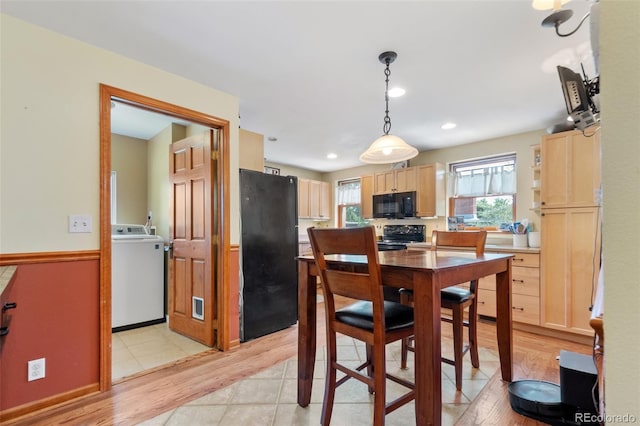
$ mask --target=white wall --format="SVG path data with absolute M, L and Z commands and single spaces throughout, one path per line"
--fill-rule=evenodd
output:
M 638 330 L 640 323 L 640 231 L 638 227 L 640 208 L 640 1 L 601 0 L 600 50 L 603 172 L 603 247 L 605 284 L 605 305 L 604 314 L 607 415 L 635 415 L 635 423 L 640 422 L 640 363 L 638 351 L 640 347 L 640 334 Z M 622 424 L 624 420 L 609 419 L 608 424 Z
M 234 172 L 238 166 L 238 101 L 236 97 L 112 53 L 35 26 L 5 15 L 0 16 L 0 85 L 1 95 L 0 142 L 0 253 L 38 252 L 99 249 L 99 84 L 103 83 L 181 106 L 230 121 L 230 137 L 231 243 L 238 242 L 238 196 L 238 175 Z M 66 231 L 69 214 L 85 214 L 93 217 L 93 232 L 88 234 L 71 234 Z

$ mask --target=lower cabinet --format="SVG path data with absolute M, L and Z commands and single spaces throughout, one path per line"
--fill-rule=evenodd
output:
M 514 253 L 514 258 L 512 262 L 512 320 L 517 322 L 535 325 L 540 325 L 540 255 L 536 253 Z M 496 318 L 496 286 L 495 275 L 480 279 L 477 296 L 478 300 L 478 315 Z M 460 286 L 469 289 L 469 284 L 465 284 Z

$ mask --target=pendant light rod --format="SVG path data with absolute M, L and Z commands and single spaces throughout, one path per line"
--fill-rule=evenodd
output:
M 374 141 L 368 149 L 360 155 L 360 161 L 371 164 L 380 164 L 393 163 L 410 159 L 418 155 L 418 150 L 414 147 L 409 145 L 399 137 L 389 134 L 391 127 L 391 122 L 389 114 L 389 87 L 390 65 L 397 57 L 396 53 L 392 51 L 388 51 L 380 54 L 378 58 L 381 63 L 385 64 L 385 113 L 383 129 L 383 135 Z
M 383 134 L 388 135 L 391 129 L 391 122 L 389 114 L 389 94 L 388 96 L 389 88 L 390 65 L 397 57 L 397 53 L 391 51 L 381 53 L 378 58 L 381 63 L 387 65 L 384 71 L 385 77 L 385 113 L 383 129 Z

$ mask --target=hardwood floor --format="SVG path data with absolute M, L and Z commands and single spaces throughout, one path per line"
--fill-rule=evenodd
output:
M 151 418 L 265 369 L 297 355 L 297 327 L 293 326 L 285 330 L 242 344 L 238 349 L 228 352 L 211 351 L 196 355 L 176 363 L 166 368 L 158 369 L 115 384 L 110 391 L 87 396 L 69 403 L 31 414 L 2 424 L 21 425 L 46 425 L 61 424 L 84 425 L 132 425 Z M 514 330 L 514 380 L 528 378 L 559 383 L 559 367 L 556 359 L 561 349 L 586 354 L 591 354 L 591 346 Z M 510 409 L 507 387 L 497 372 L 459 421 L 459 425 L 540 425 L 544 424 L 519 415 Z M 479 345 L 497 351 L 494 323 L 481 321 L 479 329 Z M 324 318 L 319 314 L 318 325 L 318 347 L 324 346 Z M 449 327 L 443 325 L 443 335 L 450 335 Z

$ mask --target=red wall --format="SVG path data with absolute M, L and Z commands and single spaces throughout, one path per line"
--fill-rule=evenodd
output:
M 0 349 L 0 410 L 4 410 L 99 382 L 100 323 L 99 318 L 99 260 L 83 260 L 50 263 L 18 265 L 14 282 L 3 294 L 2 300 L 17 302 L 17 308 L 6 313 L 12 315 L 9 334 L 3 338 Z M 46 357 L 46 378 L 27 382 L 27 361 Z

